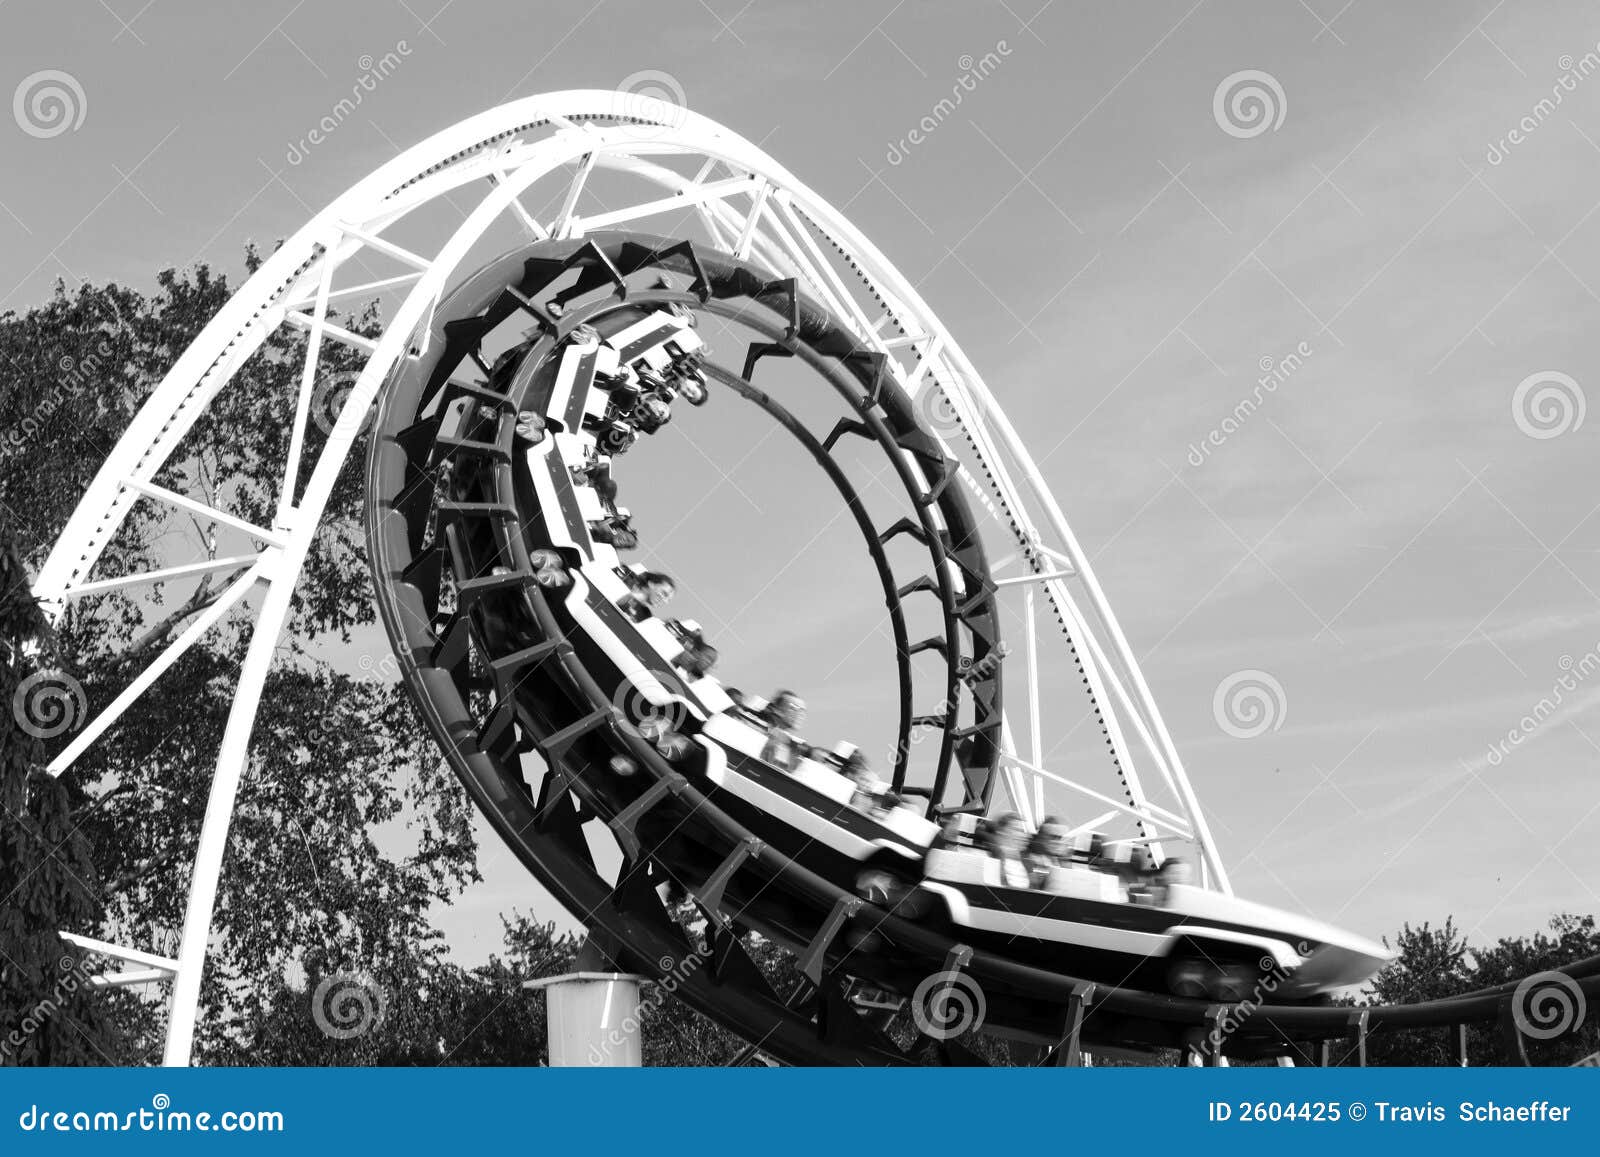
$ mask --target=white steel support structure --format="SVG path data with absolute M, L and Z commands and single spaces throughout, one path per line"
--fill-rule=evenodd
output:
M 521 99 L 467 119 L 406 151 L 348 190 L 275 251 L 179 358 L 105 461 L 38 576 L 34 591 L 53 618 L 71 601 L 144 580 L 176 582 L 237 568 L 222 597 L 192 622 L 51 763 L 56 774 L 72 764 L 190 646 L 229 614 L 250 616 L 253 633 L 220 749 L 194 865 L 180 949 L 171 962 L 112 945 L 98 950 L 147 967 L 109 982 L 173 978 L 165 1063 L 187 1065 L 229 825 L 245 767 L 256 711 L 298 576 L 338 474 L 384 381 L 427 328 L 435 305 L 479 245 L 507 223 L 525 239 L 580 237 L 597 229 L 624 228 L 683 236 L 693 222 L 696 242 L 726 250 L 799 284 L 870 347 L 889 355 L 888 370 L 921 406 L 941 410 L 931 429 L 963 464 L 961 477 L 990 518 L 991 550 L 1008 545 L 1025 570 L 998 578 L 1024 587 L 1026 652 L 1010 680 L 1014 702 L 1025 706 L 1028 748 L 1018 751 L 1007 724 L 1002 780 L 1024 815 L 1043 815 L 1045 782 L 1083 797 L 1134 824 L 1134 840 L 1180 839 L 1193 842 L 1209 884 L 1227 891 L 1227 878 L 1184 768 L 1132 651 L 1078 542 L 1037 466 L 963 350 L 905 278 L 845 217 L 752 143 L 696 113 L 626 93 L 571 91 Z M 306 334 L 306 352 L 278 507 L 271 526 L 254 526 L 214 502 L 167 490 L 152 481 L 196 421 L 271 333 L 284 325 Z M 1047 768 L 1052 749 L 1042 727 L 1039 681 L 1049 640 L 1036 634 L 1035 596 L 1057 613 L 1086 681 L 1114 756 L 1118 798 Z M 182 560 L 140 576 L 98 577 L 95 564 L 136 501 L 153 502 L 249 536 L 255 549 L 220 559 Z M 322 349 L 341 342 L 366 359 L 337 421 L 312 462 L 301 463 Z M 364 338 L 328 320 L 330 302 L 391 294 L 380 337 Z M 442 229 L 417 211 L 448 199 L 466 218 Z M 638 197 L 622 205 L 610 183 L 603 204 L 593 192 L 600 175 L 637 186 Z M 1146 782 L 1160 785 L 1168 806 L 1152 802 Z M 543 220 L 529 205 L 556 205 L 555 216 Z

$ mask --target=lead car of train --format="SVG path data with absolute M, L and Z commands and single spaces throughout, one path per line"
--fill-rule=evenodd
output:
M 607 463 L 637 431 L 617 420 L 619 395 L 635 407 L 641 394 L 704 402 L 704 384 L 695 368 L 701 341 L 686 310 L 620 311 L 598 328 L 582 327 L 570 337 L 525 401 L 540 417 L 519 427 L 517 481 L 526 545 L 549 563 L 547 600 L 598 682 L 615 689 L 614 701 L 627 719 L 675 742 L 673 759 L 685 773 L 703 778 L 717 803 L 763 840 L 815 871 L 912 918 L 945 926 L 967 944 L 1084 979 L 1191 997 L 1237 1001 L 1270 976 L 1274 1001 L 1308 999 L 1366 980 L 1393 956 L 1384 946 L 1321 922 L 1188 883 L 1156 880 L 1148 847 L 1113 842 L 1065 859 L 1042 874 L 1021 872 L 977 846 L 974 817 L 960 815 L 941 828 L 914 806 L 882 806 L 844 773 L 844 750 L 822 755 L 808 748 L 782 766 L 767 758 L 769 727 L 759 702 L 732 694 L 688 657 L 693 633 L 653 615 L 637 597 L 637 571 L 624 566 L 606 528 L 618 514 Z

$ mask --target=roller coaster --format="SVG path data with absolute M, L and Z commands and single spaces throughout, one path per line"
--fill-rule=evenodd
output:
M 71 936 L 132 968 L 104 981 L 171 980 L 166 1063 L 188 1064 L 225 841 L 264 681 L 324 508 L 352 450 L 367 441 L 366 540 L 381 620 L 413 702 L 453 770 L 493 829 L 619 967 L 670 983 L 673 994 L 750 1042 L 745 1056 L 792 1064 L 966 1063 L 966 1030 L 1024 1043 L 1046 1064 L 1079 1065 L 1089 1049 L 1329 1064 L 1333 1044 L 1362 1064 L 1371 1032 L 1429 1027 L 1452 1031 L 1463 1064 L 1469 1023 L 1494 1022 L 1512 1060 L 1552 1011 L 1574 1023 L 1600 986 L 1600 959 L 1453 1000 L 1387 1007 L 1335 1006 L 1328 994 L 1366 980 L 1389 959 L 1384 947 L 1340 929 L 1235 897 L 1188 774 L 1086 556 L 1022 441 L 953 337 L 894 266 L 840 213 L 752 144 L 668 96 L 577 90 L 519 100 L 466 120 L 404 152 L 339 197 L 269 258 L 179 358 L 107 459 L 40 572 L 34 591 L 49 614 L 109 591 L 235 570 L 223 593 L 53 757 L 52 772 L 69 768 L 187 648 L 230 613 L 254 617 L 196 854 L 178 957 Z M 793 695 L 767 700 L 729 686 L 701 626 L 663 614 L 669 580 L 626 561 L 642 534 L 622 500 L 651 484 L 629 455 L 666 425 L 722 405 L 751 405 L 796 442 L 843 504 L 877 576 L 895 656 L 895 734 L 880 781 L 854 746 L 802 741 Z M 194 423 L 274 331 L 303 332 L 306 353 L 275 518 L 265 526 L 153 480 Z M 99 578 L 98 557 L 137 503 L 210 521 L 248 546 L 136 574 Z M 318 440 L 314 421 L 328 394 L 318 360 L 329 342 L 364 358 Z M 752 931 L 791 950 L 803 980 L 779 993 L 745 948 Z M 337 324 L 333 303 L 398 296 L 375 337 Z M 918 1035 L 908 1046 L 885 1029 L 909 1005 Z M 861 482 L 866 455 L 878 459 L 870 495 Z M 1098 731 L 1097 754 L 1074 736 Z

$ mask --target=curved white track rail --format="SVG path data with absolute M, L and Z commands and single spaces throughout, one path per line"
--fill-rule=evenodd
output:
M 913 398 L 935 391 L 948 420 L 933 432 L 969 442 L 946 449 L 964 463 L 962 477 L 1011 543 L 1015 572 L 996 581 L 1023 586 L 1025 614 L 1011 638 L 1025 633 L 1027 755 L 1016 747 L 1008 715 L 1002 771 L 1012 805 L 1028 819 L 1042 812 L 1045 780 L 1088 799 L 1092 808 L 1132 819 L 1139 838 L 1192 841 L 1211 885 L 1227 891 L 1227 878 L 1171 737 L 1087 559 L 1042 476 L 974 367 L 912 286 L 850 222 L 755 145 L 700 115 L 624 93 L 571 91 L 521 99 L 463 121 L 403 153 L 351 188 L 288 240 L 235 295 L 178 360 L 108 457 L 40 572 L 34 592 L 54 618 L 70 600 L 121 586 L 246 566 L 222 597 L 142 669 L 123 694 L 88 723 L 50 766 L 56 774 L 72 764 L 178 656 L 225 616 L 242 606 L 255 627 L 217 759 L 176 960 L 159 960 L 135 949 L 95 944 L 95 948 L 173 980 L 165 1062 L 187 1065 L 224 849 L 261 692 L 316 527 L 365 415 L 397 360 L 408 356 L 458 267 L 491 228 L 508 218 L 533 238 L 574 237 L 659 216 L 693 213 L 706 242 L 799 282 L 870 346 L 889 355 L 888 369 Z M 159 487 L 151 481 L 200 415 L 274 329 L 287 324 L 309 336 L 278 509 L 271 526 L 254 526 L 206 502 Z M 1052 638 L 1073 648 L 1110 743 L 1122 799 L 1045 768 L 1050 756 L 1040 704 L 1039 647 Z M 248 534 L 260 547 L 248 556 L 186 563 L 112 581 L 95 578 L 96 561 L 136 500 L 149 499 Z M 321 349 L 329 341 L 351 344 L 367 361 L 296 499 Z M 328 303 L 405 291 L 375 342 L 329 322 Z M 595 204 L 589 182 L 597 170 L 627 174 L 650 195 L 620 207 Z M 440 201 L 465 212 L 465 220 L 424 244 L 414 238 Z M 1036 589 L 1060 617 L 1066 635 L 1034 631 Z M 1152 803 L 1145 784 L 1151 768 L 1167 805 Z M 529 192 L 555 206 L 553 214 L 528 209 Z M 358 266 L 391 268 L 386 276 L 349 276 Z

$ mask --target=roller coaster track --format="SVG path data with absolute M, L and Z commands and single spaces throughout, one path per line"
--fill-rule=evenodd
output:
M 704 362 L 719 392 L 753 403 L 801 444 L 846 505 L 879 578 L 896 653 L 897 736 L 891 779 L 936 821 L 985 812 L 1002 791 L 1016 812 L 1039 819 L 1045 783 L 1117 821 L 1158 861 L 1172 841 L 1192 844 L 1208 886 L 1226 894 L 1229 882 L 1187 775 L 1132 653 L 1062 512 L 991 392 L 916 291 L 845 218 L 755 146 L 700 116 L 626 93 L 570 92 L 525 99 L 466 120 L 397 157 L 335 201 L 270 258 L 179 359 L 106 461 L 42 570 L 34 592 L 54 616 L 70 601 L 221 568 L 211 559 L 106 581 L 94 566 L 135 502 L 210 519 L 252 542 L 224 594 L 53 757 L 52 771 L 69 768 L 180 654 L 231 611 L 256 622 L 217 762 L 177 959 L 84 941 L 173 981 L 166 1062 L 188 1064 L 221 861 L 258 702 L 294 586 L 335 481 L 375 407 L 367 476 L 367 540 L 381 615 L 412 698 L 452 767 L 502 840 L 622 967 L 649 975 L 774 1059 L 797 1065 L 971 1060 L 959 1044 L 922 1032 L 907 1045 L 855 999 L 864 988 L 895 994 L 970 983 L 984 996 L 986 1029 L 1036 1046 L 1045 1063 L 1078 1064 L 1086 1047 L 1173 1048 L 1203 1056 L 1315 1058 L 1315 1045 L 1347 1039 L 1362 1062 L 1370 1034 L 1393 1028 L 1454 1027 L 1492 1020 L 1523 1058 L 1525 984 L 1425 1004 L 1357 1009 L 1254 1001 L 1244 1008 L 1089 981 L 977 948 L 895 903 L 864 900 L 847 876 L 819 869 L 810 849 L 772 839 L 727 795 L 648 738 L 588 638 L 573 629 L 531 551 L 528 524 L 538 506 L 521 471 L 544 419 L 569 436 L 584 417 L 550 410 L 567 355 L 656 316 L 717 318 L 755 335 L 739 369 Z M 186 433 L 270 333 L 283 326 L 306 334 L 304 371 L 276 515 L 268 527 L 152 481 Z M 1105 790 L 1055 773 L 1043 732 L 1049 716 L 1033 593 L 1040 588 L 1061 629 L 1058 665 L 1080 683 L 1109 755 Z M 833 391 L 845 413 L 829 431 L 814 430 L 754 378 L 768 357 L 795 358 Z M 879 526 L 839 454 L 845 438 L 877 446 L 895 470 L 908 514 Z M 341 342 L 366 359 L 320 448 L 311 435 L 320 350 Z M 792 949 L 805 982 L 788 994 L 775 991 L 742 943 L 752 930 Z M 401 297 L 376 338 L 353 334 L 330 318 L 330 303 L 379 293 Z M 1600 960 L 1544 978 L 1581 1002 L 1600 987 Z M 1002 590 L 1022 593 L 1022 657 L 1001 646 Z M 440 238 L 421 208 L 469 194 L 481 198 Z M 915 597 L 937 603 L 938 633 L 914 641 L 906 604 Z M 927 552 L 926 569 L 905 575 L 888 547 L 907 541 Z M 936 728 L 941 740 L 924 767 L 912 767 L 912 733 Z M 509 326 L 528 333 L 502 365 L 485 343 Z M 663 894 L 688 894 L 702 918 L 687 927 Z M 1015 728 L 1001 698 L 1003 669 L 1009 698 L 1026 705 Z M 633 231 L 651 217 L 669 222 L 667 236 Z M 460 276 L 485 246 L 500 254 Z M 942 660 L 929 683 L 923 653 Z

